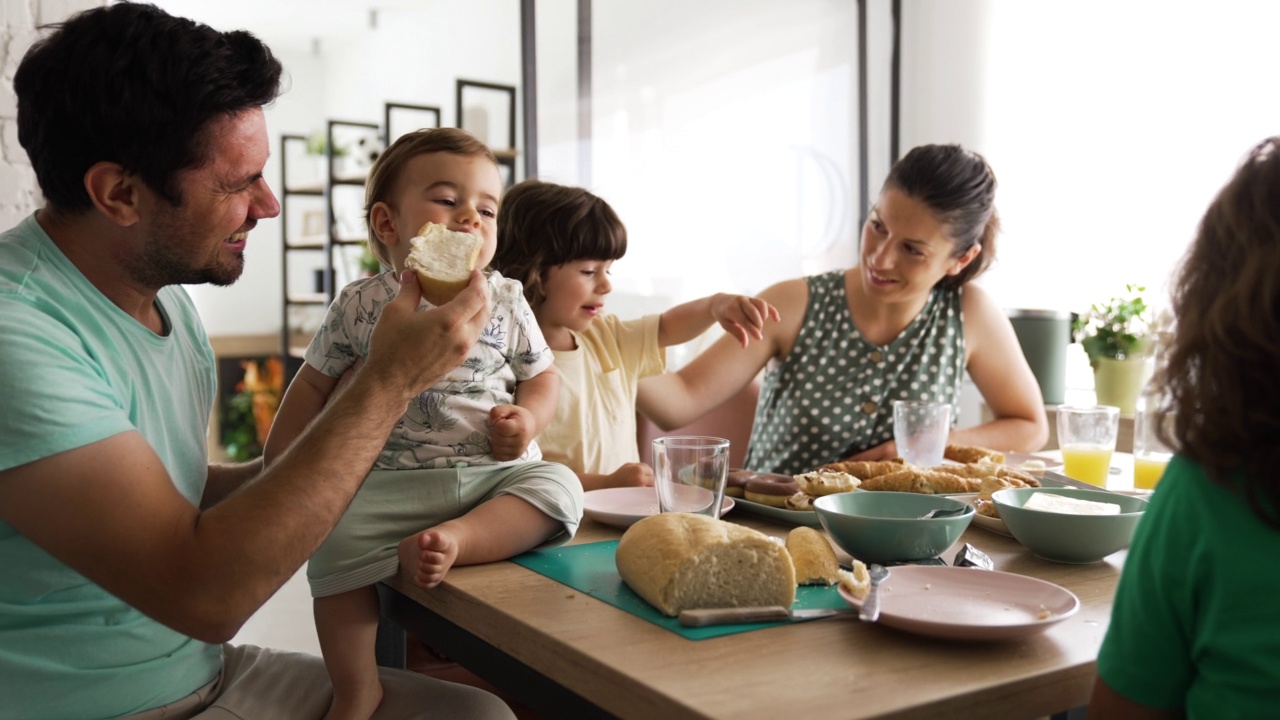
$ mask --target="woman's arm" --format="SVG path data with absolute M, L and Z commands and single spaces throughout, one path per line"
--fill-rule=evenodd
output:
M 776 322 L 779 318 L 777 310 L 765 300 L 753 297 L 720 293 L 685 303 L 670 309 L 662 314 L 659 321 L 659 345 L 663 347 L 680 344 L 693 340 L 717 322 L 744 347 L 748 346 L 751 339 L 763 340 L 766 321 L 772 320 Z
M 1039 386 L 1025 358 L 1009 320 L 984 290 L 970 283 L 963 291 L 962 309 L 968 372 L 995 417 L 992 421 L 952 432 L 950 443 L 983 446 L 1001 450 L 1029 452 L 1039 450 L 1048 439 L 1048 425 Z
M 637 408 L 664 431 L 686 425 L 719 405 L 751 382 L 771 358 L 784 358 L 791 348 L 799 332 L 808 300 L 808 285 L 803 278 L 774 285 L 760 294 L 760 298 L 776 309 L 779 321 L 764 325 L 762 339 L 743 348 L 735 337 L 726 334 L 690 363 L 676 372 L 646 378 L 640 381 L 637 399 Z
M 268 465 L 285 452 L 324 408 L 338 382 L 338 378 L 330 377 L 307 364 L 303 364 L 287 389 L 272 425 L 263 452 L 263 463 Z

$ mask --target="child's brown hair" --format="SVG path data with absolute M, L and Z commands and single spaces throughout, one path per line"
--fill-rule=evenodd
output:
M 371 168 L 366 188 L 364 214 L 368 231 L 368 244 L 371 252 L 384 267 L 391 267 L 393 263 L 386 247 L 379 239 L 370 221 L 372 207 L 379 202 L 390 203 L 396 189 L 396 184 L 405 165 L 413 158 L 423 154 L 442 152 L 465 156 L 484 156 L 497 166 L 497 159 L 491 150 L 482 142 L 466 131 L 455 128 L 430 128 L 407 133 L 399 138 L 381 153 Z
M 1280 530 L 1280 413 L 1280 281 L 1280 137 L 1271 137 L 1255 147 L 1208 209 L 1178 273 L 1173 293 L 1173 308 L 1177 323 L 1174 339 L 1157 376 L 1169 392 L 1170 400 L 1164 410 L 1176 413 L 1171 432 L 1160 422 L 1162 438 L 1181 454 L 1200 463 L 1214 481 L 1235 489 L 1236 472 L 1243 476 L 1241 490 L 1256 515 L 1271 526 Z
M 627 242 L 626 228 L 608 203 L 585 189 L 534 180 L 527 180 L 513 186 L 505 195 L 497 224 L 497 249 L 491 266 L 505 276 L 523 282 L 525 297 L 532 307 L 538 307 L 545 298 L 542 281 L 546 271 L 552 267 L 578 260 L 617 260 L 625 254 Z

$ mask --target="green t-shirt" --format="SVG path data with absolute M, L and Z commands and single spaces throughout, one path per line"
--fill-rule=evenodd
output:
M 139 431 L 157 452 L 182 495 L 198 505 L 207 476 L 206 431 L 216 387 L 213 353 L 189 296 L 179 287 L 164 288 L 156 299 L 171 331 L 159 337 L 115 306 L 90 283 L 46 235 L 32 216 L 0 236 L 0 387 L 0 470 L 16 467 L 128 431 Z M 4 521 L 0 526 L 0 719 L 111 718 L 175 701 L 213 679 L 220 666 L 220 647 L 193 640 L 145 616 L 43 551 Z M 81 482 L 94 482 L 92 468 L 87 468 Z
M 1211 482 L 1198 464 L 1176 456 L 1168 467 L 1135 534 L 1117 591 L 1111 623 L 1098 658 L 1098 674 L 1116 692 L 1138 703 L 1159 708 L 1184 708 L 1187 718 L 1273 718 L 1280 715 L 1280 534 L 1260 521 L 1240 496 Z

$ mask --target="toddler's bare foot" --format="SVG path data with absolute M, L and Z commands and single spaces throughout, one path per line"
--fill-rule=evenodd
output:
M 383 691 L 375 672 L 373 682 L 340 688 L 335 686 L 333 702 L 323 720 L 369 720 L 379 705 L 383 695 Z
M 426 588 L 433 588 L 439 584 L 457 559 L 459 548 L 456 540 L 452 534 L 438 529 L 431 529 L 405 539 L 399 544 L 398 553 L 400 563 L 416 584 Z

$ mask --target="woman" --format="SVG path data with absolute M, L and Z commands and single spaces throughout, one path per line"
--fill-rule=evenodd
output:
M 1280 546 L 1280 318 L 1280 138 L 1271 138 L 1257 146 L 1207 211 L 1174 287 L 1175 337 L 1156 376 L 1170 397 L 1161 411 L 1175 419 L 1159 424 L 1163 441 L 1177 449 L 1135 534 L 1116 593 L 1111 622 L 1099 655 L 1089 718 L 1275 718 L 1280 710 L 1280 582 L 1275 560 Z
M 1047 423 L 1038 387 L 1007 318 L 983 290 L 969 283 L 993 261 L 998 223 L 994 206 L 995 176 L 983 158 L 952 144 L 916 147 L 893 166 L 863 230 L 860 264 L 852 269 L 778 283 L 759 295 L 777 308 L 782 320 L 765 326 L 763 341 L 744 348 L 725 336 L 679 372 L 646 379 L 640 385 L 639 408 L 666 430 L 689 423 L 746 386 L 768 363 L 745 465 L 758 472 L 801 473 L 842 458 L 877 459 L 895 457 L 892 401 L 899 399 L 928 399 L 956 403 L 966 369 L 994 415 L 994 420 L 951 433 L 950 442 L 1021 451 L 1037 450 L 1047 439 Z

